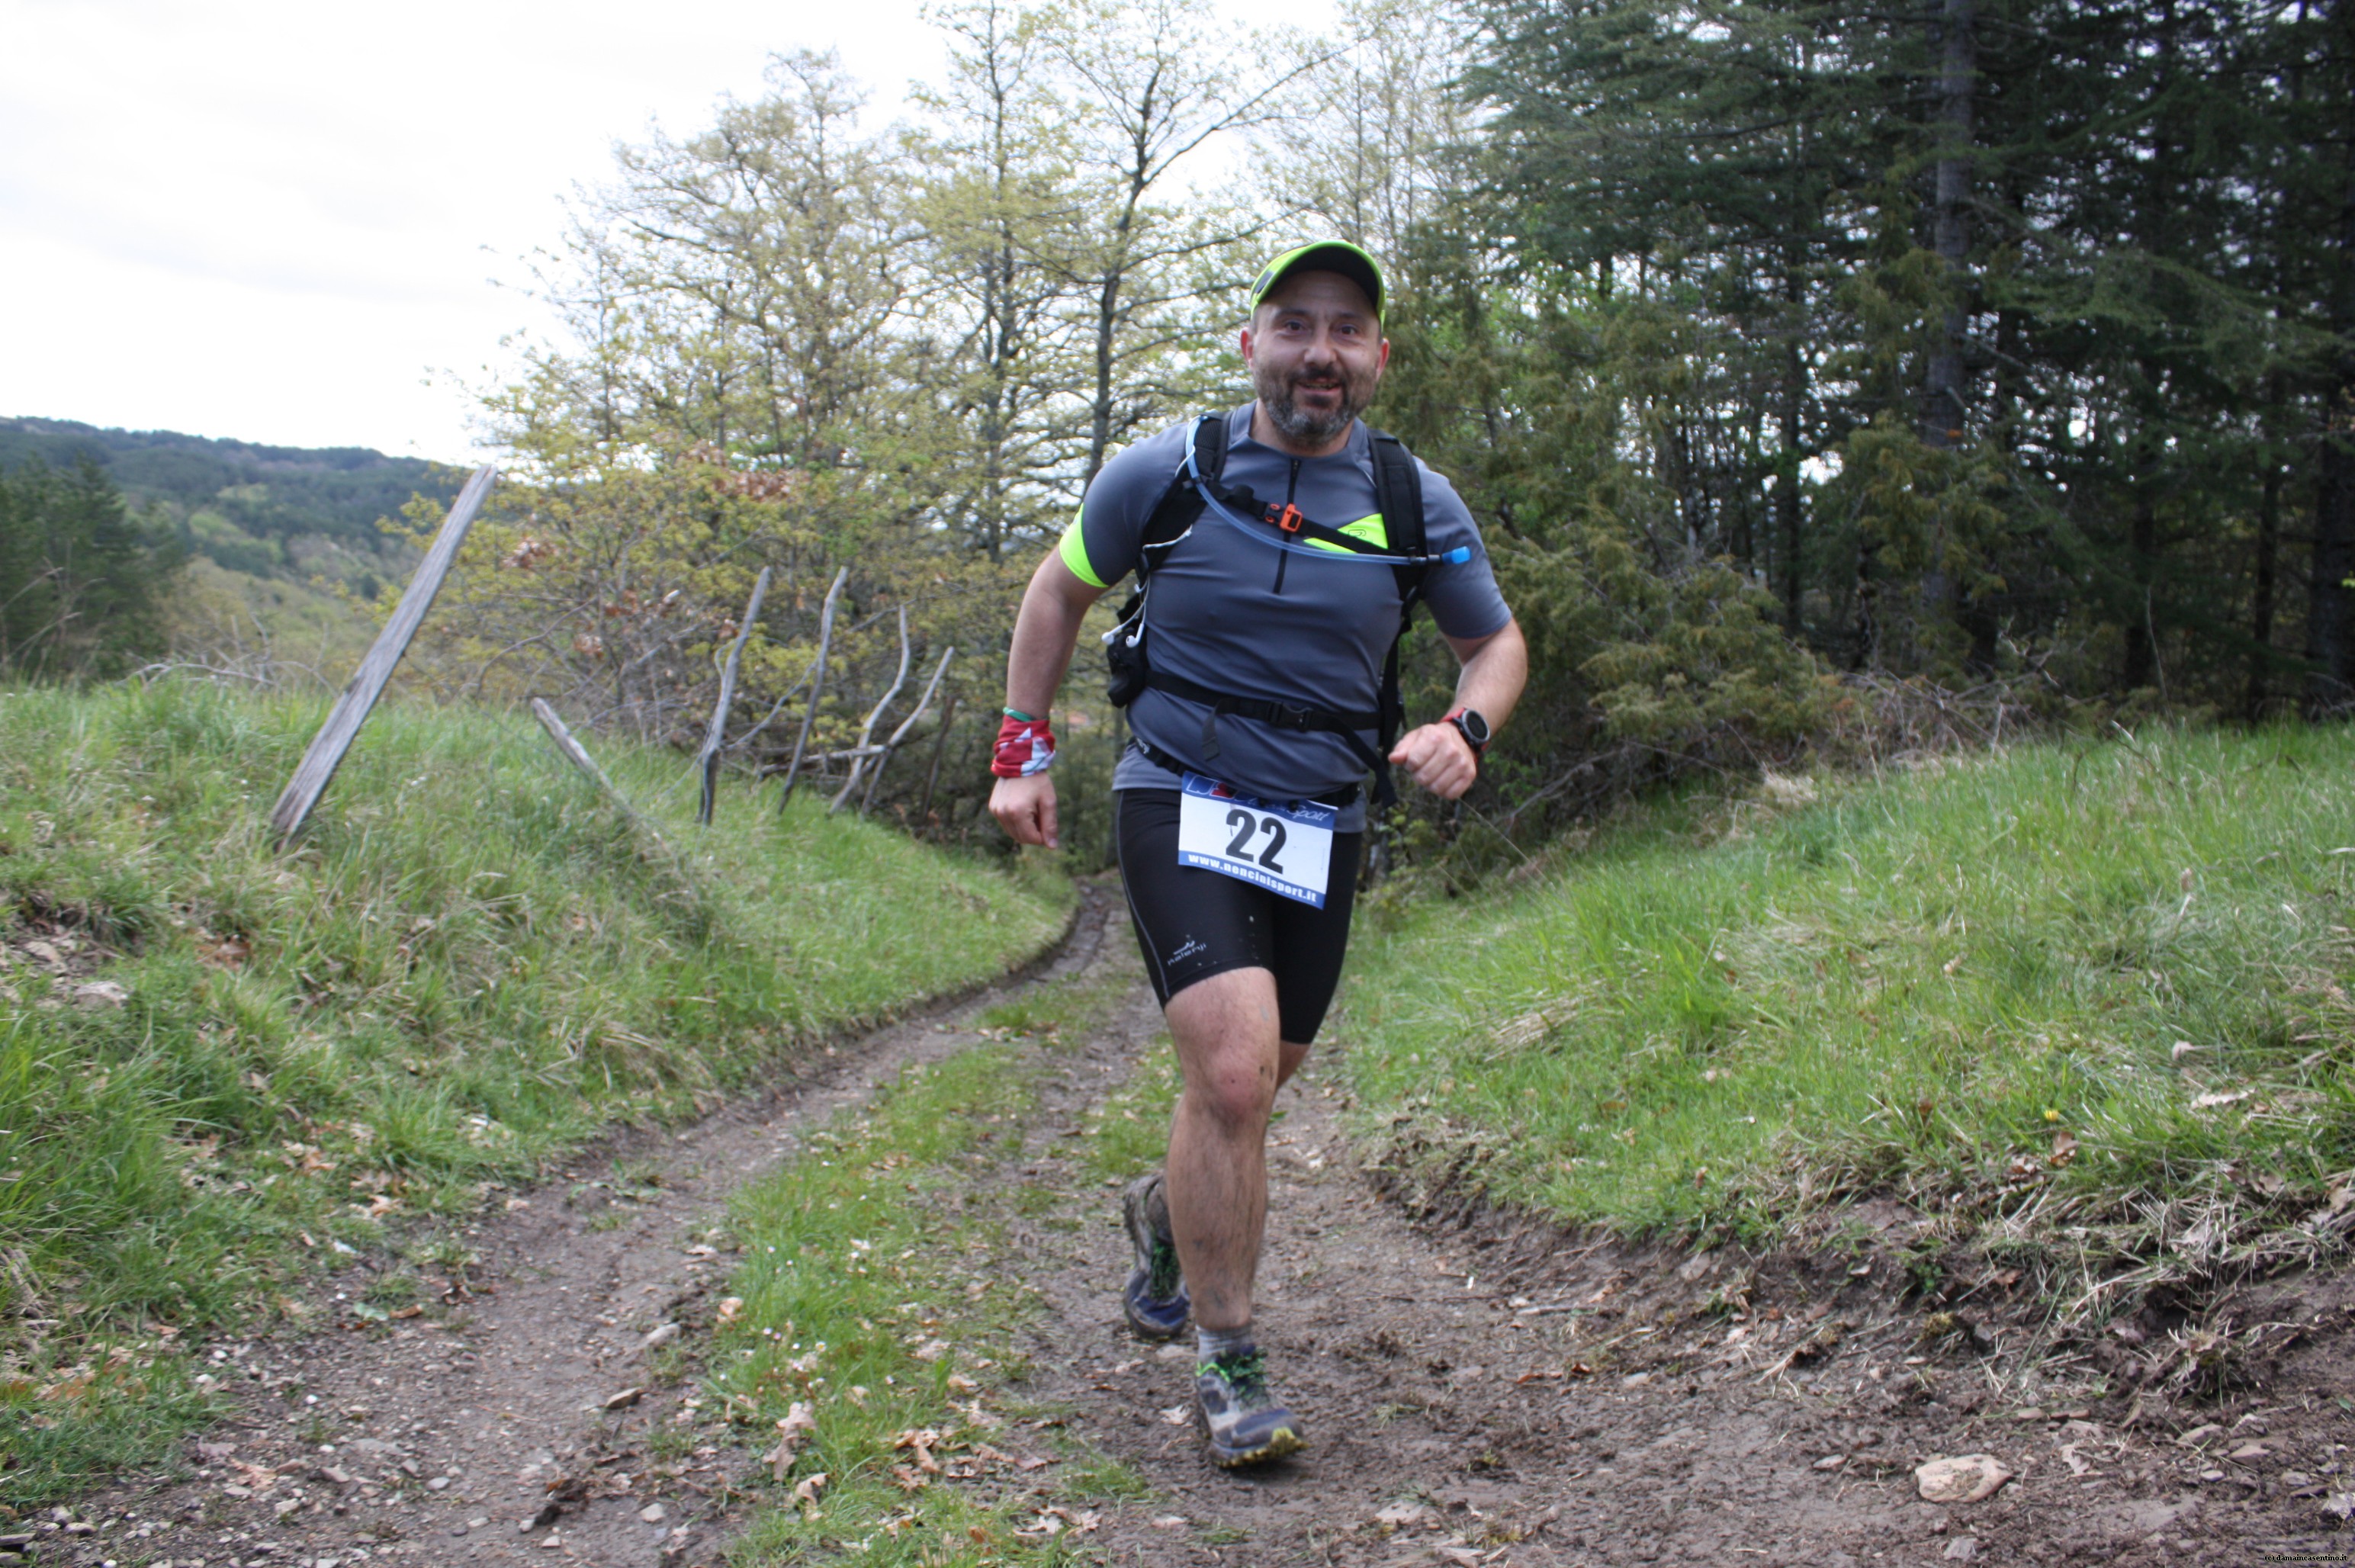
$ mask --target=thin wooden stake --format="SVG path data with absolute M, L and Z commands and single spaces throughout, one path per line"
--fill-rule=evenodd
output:
M 874 729 L 881 715 L 904 685 L 911 659 L 911 648 L 908 629 L 907 607 L 903 600 L 899 608 L 900 660 L 893 683 L 868 716 L 863 726 L 858 744 L 863 750 L 870 745 Z M 841 788 L 829 805 L 828 815 L 838 812 L 860 781 L 867 767 L 863 760 L 850 768 Z
M 486 464 L 476 470 L 453 503 L 432 545 L 391 616 L 347 683 L 273 807 L 270 822 L 281 848 L 301 829 L 326 788 L 431 608 L 474 518 L 498 477 L 495 466 Z
M 724 741 L 725 726 L 740 669 L 742 652 L 752 631 L 771 580 L 771 569 L 764 567 L 756 580 L 737 635 L 730 647 L 723 667 L 719 691 L 698 759 L 702 778 L 698 820 L 699 826 L 709 827 L 712 821 L 716 797 L 716 780 Z
M 949 732 L 953 726 L 958 694 L 953 688 L 943 701 L 943 714 L 936 741 L 918 815 L 919 823 L 929 821 L 938 775 Z
M 785 776 L 779 809 L 782 816 L 790 801 L 823 693 L 826 668 L 837 602 L 847 577 L 847 566 L 838 571 L 822 606 L 819 646 L 814 669 L 808 706 Z
M 631 823 L 667 848 L 658 830 L 634 809 L 564 724 L 550 705 L 538 697 L 530 700 L 530 709 L 560 752 L 572 764 L 586 774 Z
M 954 654 L 954 646 L 944 650 L 941 660 L 911 713 L 894 731 L 884 745 L 880 758 L 877 760 L 870 773 L 868 789 L 858 809 L 863 816 L 871 805 L 882 775 L 901 741 L 926 710 Z

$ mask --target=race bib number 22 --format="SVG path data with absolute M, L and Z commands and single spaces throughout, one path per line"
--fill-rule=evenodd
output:
M 1217 781 L 1188 773 L 1183 775 L 1178 858 L 1181 865 L 1210 870 L 1260 886 L 1286 898 L 1321 908 L 1325 905 L 1337 811 L 1314 802 L 1271 803 L 1239 794 Z

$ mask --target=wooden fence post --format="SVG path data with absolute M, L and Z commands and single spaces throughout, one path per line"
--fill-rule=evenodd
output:
M 486 464 L 477 469 L 458 496 L 421 565 L 394 612 L 339 697 L 273 807 L 270 822 L 281 848 L 302 828 L 358 733 L 430 609 L 474 518 L 497 478 L 496 467 Z
M 884 770 L 888 765 L 903 738 L 925 712 L 954 654 L 954 646 L 944 650 L 941 660 L 911 714 L 894 731 L 887 741 L 869 775 L 868 786 L 859 806 L 862 817 L 871 805 Z
M 911 653 L 908 629 L 907 607 L 904 600 L 898 608 L 900 644 L 900 660 L 893 682 L 867 717 L 857 745 L 863 750 L 870 745 L 874 729 L 889 704 L 904 686 Z M 839 811 L 867 770 L 867 760 L 863 758 L 853 763 L 841 788 L 829 805 L 828 816 Z
M 530 709 L 565 758 L 588 776 L 631 823 L 667 848 L 667 844 L 656 828 L 632 805 L 576 739 L 549 704 L 537 697 L 530 699 Z
M 918 815 L 919 823 L 928 821 L 944 750 L 954 721 L 958 695 L 953 688 L 943 700 L 943 714 L 936 741 Z
M 821 614 L 820 641 L 813 675 L 809 702 L 784 781 L 779 808 L 781 816 L 789 804 L 823 693 L 824 678 L 837 602 L 847 577 L 847 567 L 839 569 L 825 600 Z
M 725 660 L 720 687 L 698 760 L 702 779 L 698 821 L 699 826 L 709 827 L 712 821 L 716 796 L 716 778 L 723 744 L 726 721 L 739 674 L 742 652 L 752 631 L 771 580 L 771 569 L 764 567 L 756 580 L 737 635 Z

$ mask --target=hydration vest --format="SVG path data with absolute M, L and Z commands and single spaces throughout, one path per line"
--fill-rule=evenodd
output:
M 1388 760 L 1405 717 L 1399 679 L 1399 649 L 1432 564 L 1469 560 L 1468 547 L 1433 556 L 1427 550 L 1419 465 L 1396 437 L 1369 429 L 1377 503 L 1388 539 L 1380 546 L 1305 517 L 1291 505 L 1263 504 L 1246 488 L 1227 486 L 1221 478 L 1229 435 L 1228 414 L 1201 415 L 1189 432 L 1185 455 L 1148 518 L 1135 571 L 1135 584 L 1113 630 L 1105 635 L 1109 700 L 1124 709 L 1150 688 L 1205 706 L 1201 752 L 1206 762 L 1219 755 L 1218 720 L 1228 713 L 1284 730 L 1337 733 L 1376 777 L 1375 805 L 1387 810 L 1397 799 Z M 1284 542 L 1307 542 L 1391 560 L 1400 600 L 1400 624 L 1388 651 L 1375 709 L 1357 711 L 1303 706 L 1223 693 L 1152 667 L 1146 649 L 1146 610 L 1151 573 L 1205 513 L 1215 507 L 1241 528 L 1253 521 L 1276 528 Z M 1176 772 L 1184 765 L 1139 741 L 1148 758 Z M 1379 746 L 1369 748 L 1361 733 L 1375 731 Z

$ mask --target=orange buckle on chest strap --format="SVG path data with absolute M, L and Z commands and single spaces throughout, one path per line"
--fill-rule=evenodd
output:
M 1290 534 L 1297 534 L 1305 520 L 1305 515 L 1295 505 L 1287 504 L 1279 510 L 1272 505 L 1268 509 L 1268 520 L 1282 530 Z

